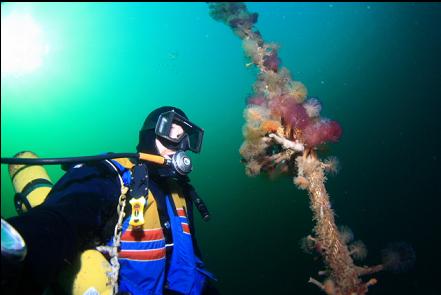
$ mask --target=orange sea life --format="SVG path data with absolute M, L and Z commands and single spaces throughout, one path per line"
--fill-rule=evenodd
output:
M 279 122 L 275 120 L 266 120 L 268 121 L 264 121 L 261 126 L 262 129 L 268 132 L 276 132 L 281 126 L 280 122 Z

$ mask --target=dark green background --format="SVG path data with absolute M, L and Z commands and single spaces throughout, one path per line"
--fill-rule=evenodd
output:
M 174 105 L 183 109 L 193 121 L 205 129 L 205 139 L 202 154 L 193 156 L 195 168 L 191 178 L 213 213 L 213 220 L 205 224 L 197 217 L 197 234 L 207 265 L 219 278 L 218 287 L 223 294 L 322 294 L 317 288 L 307 283 L 309 276 L 317 277 L 320 264 L 297 247 L 299 239 L 308 234 L 313 226 L 307 196 L 293 185 L 289 177 L 271 181 L 263 177 L 249 178 L 245 176 L 238 151 L 242 141 L 243 109 L 256 73 L 246 68 L 240 41 L 228 27 L 211 19 L 205 3 L 138 3 L 26 4 L 2 3 L 2 18 L 15 10 L 28 10 L 41 26 L 51 49 L 37 72 L 17 78 L 1 76 L 1 155 L 6 158 L 22 150 L 32 150 L 42 157 L 90 155 L 108 151 L 131 152 L 135 150 L 139 129 L 150 110 L 162 105 Z M 367 264 L 380 263 L 380 250 L 392 241 L 407 241 L 416 249 L 417 261 L 414 270 L 402 275 L 378 274 L 379 283 L 368 294 L 439 294 L 440 256 L 439 248 L 441 196 L 440 176 L 441 24 L 441 4 L 321 3 L 248 3 L 250 11 L 259 13 L 258 27 L 266 40 L 280 43 L 282 63 L 291 70 L 293 77 L 306 85 L 310 95 L 318 96 L 323 104 L 323 114 L 339 121 L 344 131 L 341 141 L 332 146 L 331 153 L 340 159 L 342 166 L 341 174 L 329 178 L 327 185 L 338 224 L 350 225 L 357 239 L 363 239 L 369 250 Z M 2 217 L 15 215 L 12 200 L 14 194 L 6 165 L 1 166 Z M 54 181 L 63 174 L 59 167 L 47 167 Z

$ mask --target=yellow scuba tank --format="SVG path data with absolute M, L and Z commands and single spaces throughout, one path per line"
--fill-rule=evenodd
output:
M 37 165 L 19 165 L 11 164 L 9 167 L 9 173 L 13 183 L 14 188 L 16 192 L 14 199 L 15 206 L 18 213 L 20 214 L 29 210 L 30 209 L 43 203 L 50 191 L 53 185 L 45 169 L 43 166 Z M 15 155 L 14 158 L 38 158 L 38 156 L 32 152 L 28 151 L 24 151 Z
M 106 259 L 98 250 L 86 250 L 76 259 L 72 265 L 64 268 L 59 277 L 59 283 L 62 288 L 67 294 L 78 295 L 91 294 L 108 295 L 112 294 L 113 289 L 109 282 L 107 274 L 112 271 L 110 263 Z
M 75 295 L 94 294 L 107 295 L 112 293 L 112 288 L 108 281 L 107 273 L 112 270 L 110 264 L 101 252 L 94 250 L 86 250 L 79 256 L 74 263 L 63 270 L 59 278 L 59 283 L 62 289 L 69 294 Z M 14 200 L 16 209 L 19 214 L 26 212 L 30 209 L 43 203 L 51 190 L 53 185 L 44 167 L 40 165 L 29 165 L 9 164 L 9 173 L 11 177 L 16 194 Z M 29 151 L 17 153 L 14 158 L 39 158 L 36 154 Z

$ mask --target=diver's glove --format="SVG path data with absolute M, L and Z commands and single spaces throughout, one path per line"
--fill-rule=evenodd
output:
M 8 223 L 2 218 L 1 221 L 1 266 L 2 270 L 1 277 L 1 290 L 3 294 L 15 294 L 23 266 L 23 260 L 25 259 L 27 251 L 25 243 L 23 239 L 17 231 Z

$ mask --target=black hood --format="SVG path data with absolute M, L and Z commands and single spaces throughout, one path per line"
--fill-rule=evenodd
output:
M 180 115 L 188 119 L 185 113 L 180 109 L 175 107 L 169 106 L 164 106 L 154 110 L 149 114 L 145 120 L 143 125 L 139 133 L 139 140 L 138 144 L 136 148 L 138 152 L 159 155 L 159 152 L 156 146 L 155 140 L 157 139 L 155 132 L 155 127 L 160 115 L 165 112 L 173 110 Z M 149 174 L 155 178 L 168 178 L 170 177 L 175 178 L 181 181 L 188 181 L 188 177 L 180 175 L 176 173 L 173 168 L 162 166 L 150 163 L 146 163 L 149 168 Z
M 158 155 L 159 153 L 156 147 L 155 141 L 157 137 L 156 138 L 155 130 L 156 124 L 159 118 L 162 113 L 174 110 L 177 113 L 187 119 L 189 119 L 184 112 L 180 109 L 175 107 L 169 106 L 165 106 L 158 108 L 153 111 L 149 114 L 145 120 L 143 125 L 139 133 L 139 141 L 137 147 L 137 151 L 140 152 L 154 154 Z

